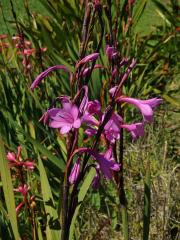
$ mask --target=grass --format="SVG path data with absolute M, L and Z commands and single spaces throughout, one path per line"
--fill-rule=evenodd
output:
M 154 10 L 156 9 L 154 4 L 153 1 L 149 0 L 146 6 L 145 11 L 138 24 L 136 28 L 136 32 L 142 35 L 146 35 L 153 31 L 154 31 L 155 27 L 158 26 L 162 25 L 163 21 L 161 16 L 160 18 L 159 14 Z M 0 15 L 0 21 L 1 25 L 0 34 L 4 34 L 7 33 L 7 25 L 11 34 L 12 34 L 17 31 L 11 26 L 13 25 L 9 24 L 13 21 L 13 14 L 12 16 L 10 1 L 8 0 L 1 0 L 1 10 L 3 10 L 3 13 L 7 24 L 5 24 L 4 20 L 2 15 Z M 48 13 L 41 3 L 40 1 L 30 0 L 28 2 L 30 11 L 36 13 L 40 13 L 44 15 L 44 16 L 48 15 Z M 18 16 L 20 15 L 22 19 L 23 18 L 27 19 L 27 16 L 24 5 L 23 0 L 15 0 L 14 2 L 13 0 L 14 6 Z M 169 0 L 167 0 L 163 2 L 169 3 Z

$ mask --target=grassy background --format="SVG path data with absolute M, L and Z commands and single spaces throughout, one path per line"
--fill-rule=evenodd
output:
M 147 3 L 144 13 L 138 24 L 136 28 L 136 31 L 142 35 L 145 35 L 154 30 L 156 26 L 158 26 L 162 25 L 163 21 L 162 19 L 156 10 L 155 4 L 150 0 Z M 6 24 L 5 24 L 3 16 L 0 13 L 0 22 L 1 26 L 0 30 L 0 34 L 3 34 L 7 33 L 7 25 L 10 32 L 10 33 L 14 33 L 15 31 L 11 25 L 11 21 L 13 21 L 13 17 L 12 15 L 10 1 L 8 0 L 2 0 L 0 1 L 1 5 L 1 12 L 2 10 L 5 18 Z M 43 15 L 48 15 L 48 13 L 39 0 L 30 0 L 28 1 L 29 5 L 29 8 L 31 12 L 41 13 Z M 22 0 L 16 0 L 14 1 L 13 1 L 15 9 L 19 17 L 27 19 L 27 17 L 24 5 L 24 1 Z M 168 4 L 170 0 L 166 0 L 162 2 Z
M 129 134 L 125 134 L 125 161 L 124 165 L 125 189 L 128 202 L 129 226 L 130 236 L 136 240 L 142 239 L 144 204 L 144 191 L 148 169 L 148 160 L 151 164 L 151 207 L 150 240 L 178 240 L 180 202 L 178 194 L 179 182 L 179 152 L 178 144 L 179 120 L 178 103 L 173 99 L 178 100 L 179 94 L 177 90 L 179 84 L 176 43 L 174 36 L 174 27 L 170 24 L 165 27 L 167 21 L 158 16 L 157 9 L 152 1 L 148 1 L 145 11 L 137 26 L 136 31 L 146 36 L 134 40 L 134 36 L 123 37 L 125 41 L 119 50 L 131 57 L 137 57 L 138 63 L 125 85 L 124 90 L 127 95 L 140 98 L 146 98 L 159 95 L 164 97 L 164 103 L 155 114 L 155 120 L 152 126 L 147 126 L 145 137 L 132 144 Z M 54 73 L 33 94 L 29 89 L 30 84 L 42 69 L 39 64 L 39 60 L 34 57 L 31 58 L 33 68 L 30 74 L 24 74 L 21 59 L 11 47 L 1 55 L 0 88 L 1 97 L 0 104 L 0 116 L 2 120 L 0 127 L 0 133 L 7 149 L 15 151 L 20 143 L 24 148 L 24 155 L 38 160 L 40 155 L 44 165 L 37 163 L 41 168 L 37 169 L 36 173 L 29 176 L 28 182 L 31 186 L 31 191 L 37 198 L 36 202 L 37 206 L 37 221 L 43 234 L 47 225 L 46 218 L 48 214 L 53 215 L 52 210 L 45 200 L 49 197 L 45 194 L 53 195 L 57 208 L 59 197 L 59 178 L 62 182 L 62 166 L 66 157 L 65 144 L 55 131 L 46 128 L 38 123 L 38 119 L 56 96 L 69 92 L 66 75 L 58 72 Z M 81 208 L 75 227 L 76 239 L 90 239 L 105 240 L 111 238 L 112 240 L 123 239 L 122 232 L 122 224 L 119 209 L 117 193 L 114 184 L 104 181 L 99 191 L 94 191 L 90 188 Z M 43 19 L 37 19 L 37 28 L 32 30 L 28 22 L 24 22 L 27 35 L 33 43 L 33 47 L 39 43 L 48 48 L 43 60 L 44 68 L 57 64 L 73 65 L 76 60 L 79 45 L 75 37 L 81 26 L 76 24 L 75 28 L 68 22 L 67 26 L 58 21 L 58 27 L 55 21 L 48 19 L 53 31 L 50 31 Z M 91 98 L 95 96 L 99 98 L 99 94 L 103 87 L 107 77 L 97 71 L 93 76 L 89 86 Z M 7 33 L 7 25 L 11 33 L 15 32 L 12 27 L 12 14 L 9 1 L 1 0 L 3 11 L 6 20 L 6 26 L 1 14 L 1 26 L 0 33 Z M 31 232 L 27 221 L 27 214 L 22 211 L 19 221 L 19 231 L 23 236 L 25 228 L 30 240 Z M 49 14 L 38 1 L 29 1 L 30 12 L 37 11 L 44 16 Z M 23 3 L 17 0 L 13 2 L 19 19 L 27 18 Z M 132 109 L 128 109 L 127 119 L 133 121 L 138 119 L 136 113 Z M 6 229 L 9 222 L 8 216 L 2 214 L 0 218 Z M 49 180 L 48 192 L 45 185 L 42 185 L 43 192 L 40 188 L 40 180 Z M 107 60 L 102 49 L 101 54 L 102 58 L 100 63 L 106 64 Z M 1 211 L 6 213 L 4 199 L 0 199 L 2 204 Z M 158 25 L 162 27 L 160 29 L 153 29 Z M 91 47 L 87 50 L 91 52 L 95 49 Z M 171 104 L 165 102 L 168 97 Z M 97 33 L 92 40 L 96 41 Z M 154 30 L 154 35 L 148 34 Z M 99 31 L 98 26 L 94 31 Z M 15 185 L 16 179 L 12 179 Z M 127 50 L 129 45 L 131 51 Z M 15 198 L 17 204 L 19 199 Z M 68 33 L 68 23 L 70 31 Z M 68 49 L 66 43 L 70 45 Z

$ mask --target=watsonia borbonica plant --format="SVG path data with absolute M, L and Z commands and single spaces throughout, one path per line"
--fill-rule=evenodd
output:
M 67 140 L 67 160 L 64 178 L 63 196 L 62 199 L 63 203 L 62 205 L 61 240 L 67 239 L 73 215 L 78 204 L 76 200 L 80 183 L 84 180 L 86 174 L 90 168 L 94 168 L 96 173 L 92 182 L 92 187 L 97 189 L 100 185 L 100 180 L 102 177 L 108 180 L 115 180 L 121 195 L 123 192 L 121 179 L 118 172 L 122 172 L 123 164 L 121 157 L 117 158 L 117 142 L 122 140 L 123 128 L 129 132 L 134 140 L 144 135 L 144 125 L 153 121 L 153 111 L 163 100 L 159 98 L 153 98 L 146 100 L 135 99 L 128 96 L 124 96 L 122 90 L 123 85 L 136 64 L 136 59 L 129 60 L 118 55 L 118 51 L 114 45 L 107 44 L 105 51 L 109 62 L 112 67 L 108 92 L 109 94 L 107 105 L 103 107 L 97 99 L 89 100 L 88 93 L 88 85 L 86 80 L 90 77 L 91 73 L 97 68 L 102 69 L 107 67 L 95 63 L 99 57 L 99 52 L 95 52 L 81 58 L 76 64 L 74 73 L 69 71 L 67 67 L 62 65 L 57 65 L 49 68 L 40 74 L 31 85 L 31 90 L 37 88 L 41 81 L 51 72 L 55 70 L 62 70 L 69 74 L 69 79 L 71 87 L 71 96 L 59 96 L 55 99 L 47 110 L 40 119 L 44 124 L 51 128 L 58 129 L 58 132 Z M 143 119 L 139 122 L 128 123 L 124 122 L 123 109 L 126 104 L 134 105 L 140 112 Z M 79 146 L 78 141 L 79 129 L 82 128 L 84 133 L 88 139 L 92 139 L 93 144 L 90 146 L 84 142 L 82 146 Z M 127 69 L 123 75 L 121 75 L 119 69 L 123 66 L 127 66 Z M 62 106 L 57 107 L 57 103 Z M 98 143 L 103 142 L 103 145 Z M 72 188 L 70 192 L 70 187 Z

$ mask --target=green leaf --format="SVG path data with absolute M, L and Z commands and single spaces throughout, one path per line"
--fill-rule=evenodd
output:
M 154 2 L 156 6 L 159 10 L 163 16 L 164 18 L 165 19 L 172 23 L 175 27 L 176 25 L 176 21 L 174 17 L 165 6 L 165 5 L 160 2 L 161 1 L 153 0 L 153 2 Z
M 133 12 L 133 19 L 134 25 L 132 26 L 135 26 L 138 22 L 144 11 L 147 3 L 147 0 L 138 0 Z
M 180 105 L 179 101 L 165 94 L 162 95 L 162 96 L 166 101 L 175 106 L 180 106 Z
M 8 216 L 11 224 L 15 239 L 20 239 L 19 233 L 18 230 L 18 226 L 17 222 L 16 213 L 15 209 L 16 209 L 14 197 L 13 187 L 11 177 L 10 170 L 6 156 L 4 146 L 2 139 L 0 139 L 0 169 L 1 177 L 5 199 L 6 204 L 7 208 Z
M 60 229 L 59 231 L 60 226 L 58 218 L 57 210 L 56 210 L 54 201 L 53 196 L 51 190 L 46 172 L 42 161 L 40 157 L 38 157 L 39 169 L 40 174 L 41 186 L 42 193 L 45 209 L 47 216 L 48 220 L 46 228 L 47 238 L 47 240 L 59 240 L 60 238 Z

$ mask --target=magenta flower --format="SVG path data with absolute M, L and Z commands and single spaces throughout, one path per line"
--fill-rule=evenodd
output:
M 86 128 L 85 133 L 86 133 L 88 137 L 95 136 L 93 135 L 97 134 L 97 129 L 91 127 L 87 129 Z
M 130 124 L 122 124 L 121 127 L 128 130 L 131 134 L 133 139 L 134 140 L 135 140 L 141 136 L 145 135 L 144 134 L 144 123 L 140 123 L 142 122 L 138 123 Z
M 114 98 L 114 95 L 118 88 L 117 84 L 116 86 L 112 87 L 109 91 L 109 92 L 112 98 L 113 96 Z
M 120 97 L 116 100 L 119 102 L 124 102 L 129 103 L 137 107 L 141 112 L 143 116 L 145 122 L 151 122 L 153 119 L 153 108 L 154 108 L 160 104 L 161 104 L 162 100 L 163 99 L 155 98 L 147 100 L 141 100 L 133 98 L 125 97 Z
M 77 106 L 75 104 L 64 102 L 66 103 L 62 103 L 63 107 L 64 108 L 53 108 L 49 110 L 48 111 L 48 115 L 50 120 L 49 125 L 52 128 L 59 128 L 61 134 L 65 134 L 69 132 L 72 128 L 79 128 L 81 125 L 81 120 L 78 115 L 79 115 L 79 111 Z
M 30 170 L 34 170 L 35 165 L 34 162 L 29 161 L 25 161 L 25 163 L 24 161 L 22 165 L 28 169 Z
M 37 76 L 36 78 L 30 87 L 31 91 L 32 90 L 37 87 L 40 82 L 41 81 L 51 72 L 55 70 L 61 69 L 65 71 L 66 72 L 68 72 L 67 68 L 65 66 L 61 65 L 55 65 L 57 66 L 53 66 L 47 69 Z
M 73 153 L 75 154 L 79 153 L 80 154 L 87 153 L 91 155 L 97 162 L 97 169 L 98 169 L 102 172 L 106 179 L 112 179 L 112 175 L 113 171 L 119 171 L 120 169 L 120 165 L 114 161 L 114 159 L 112 153 L 112 148 L 110 148 L 104 153 L 98 153 L 95 151 L 89 148 L 78 148 L 80 149 L 75 149 L 77 150 Z
M 79 156 L 75 163 L 72 169 L 70 174 L 69 179 L 70 184 L 74 184 L 76 181 L 79 175 L 80 171 L 80 158 Z
M 93 150 L 86 148 L 82 148 L 77 152 L 82 153 L 88 153 L 97 161 L 99 166 L 99 170 L 102 172 L 106 179 L 112 179 L 112 172 L 115 171 L 119 171 L 120 169 L 120 165 L 114 161 L 114 159 L 112 155 L 112 148 L 109 148 L 104 154 L 102 153 L 98 153 Z
M 120 169 L 120 165 L 114 161 L 114 159 L 112 155 L 112 148 L 109 148 L 104 154 L 100 153 L 93 152 L 92 155 L 98 162 L 101 172 L 102 172 L 106 179 L 112 179 L 112 172 L 115 171 L 119 171 Z
M 28 201 L 27 196 L 28 198 L 28 192 L 30 189 L 30 187 L 26 184 L 20 186 L 17 188 L 13 190 L 16 192 L 18 192 L 22 194 L 23 196 L 23 201 L 21 203 L 20 202 L 16 208 L 16 214 L 18 215 L 21 209 L 26 203 Z M 34 200 L 34 196 L 31 196 L 29 200 L 29 204 L 30 203 Z

